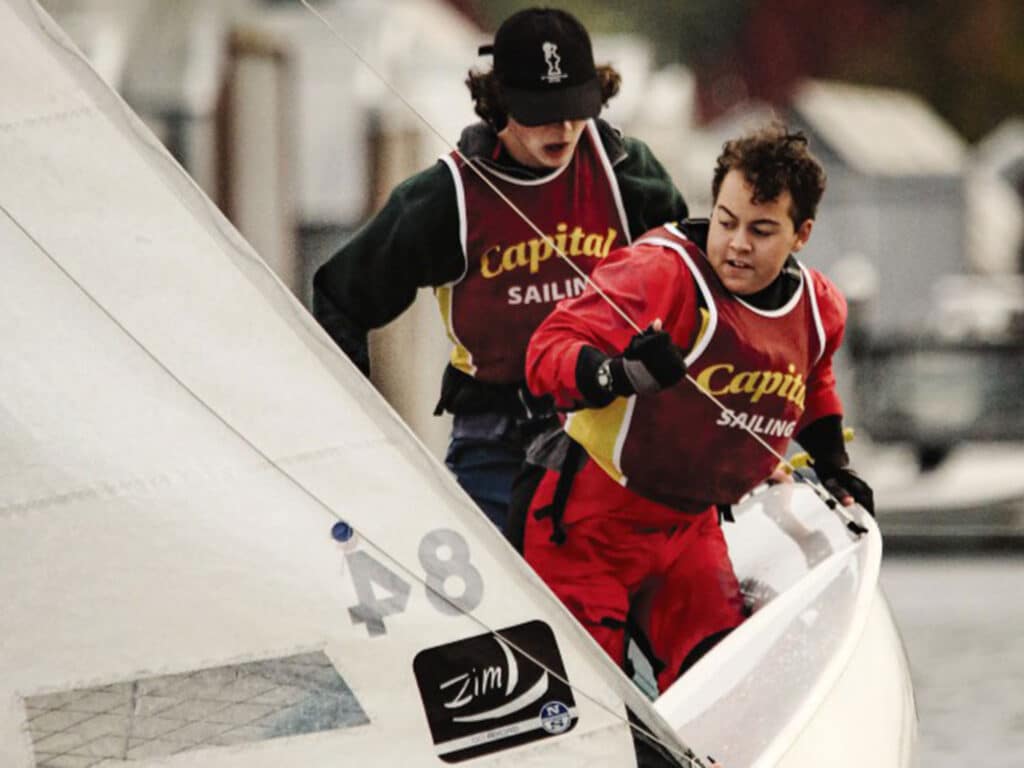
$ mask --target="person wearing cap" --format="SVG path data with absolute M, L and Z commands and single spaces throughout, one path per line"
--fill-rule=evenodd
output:
M 524 385 L 524 354 L 529 335 L 559 300 L 582 292 L 585 281 L 555 250 L 586 275 L 613 249 L 629 243 L 635 234 L 686 215 L 686 204 L 659 162 L 643 142 L 625 137 L 598 117 L 603 105 L 616 94 L 621 78 L 610 66 L 595 67 L 589 35 L 579 20 L 561 10 L 533 8 L 513 14 L 499 27 L 492 45 L 481 50 L 494 56 L 491 71 L 470 73 L 466 82 L 481 121 L 464 129 L 456 151 L 397 186 L 382 209 L 314 275 L 314 316 L 352 360 L 368 375 L 367 331 L 392 321 L 412 303 L 419 287 L 433 286 L 453 349 L 444 373 L 437 411 L 455 415 L 446 464 L 494 524 L 503 526 L 512 483 L 522 466 L 525 444 L 554 420 L 549 398 L 532 398 Z
M 613 658 L 624 666 L 627 621 L 635 621 L 649 645 L 662 691 L 745 618 L 743 603 L 718 516 L 770 475 L 793 437 L 810 453 L 819 479 L 844 506 L 857 502 L 873 513 L 872 489 L 850 469 L 842 434 L 842 410 L 831 362 L 846 325 L 846 301 L 827 278 L 794 258 L 809 240 L 826 179 L 804 136 L 773 123 L 725 144 L 712 179 L 712 219 L 665 225 L 641 236 L 635 244 L 615 251 L 591 273 L 597 287 L 559 304 L 534 333 L 527 351 L 527 383 L 536 396 L 553 395 L 558 406 L 572 410 L 565 424 L 558 464 L 539 469 L 524 509 L 513 508 L 510 519 L 522 513 L 525 532 L 521 547 L 527 561 Z

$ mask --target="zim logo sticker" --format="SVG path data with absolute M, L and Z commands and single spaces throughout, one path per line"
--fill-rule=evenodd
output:
M 454 763 L 565 733 L 575 727 L 578 717 L 571 689 L 565 682 L 565 670 L 552 630 L 543 621 L 534 621 L 421 651 L 414 659 L 413 669 L 437 754 L 445 762 Z

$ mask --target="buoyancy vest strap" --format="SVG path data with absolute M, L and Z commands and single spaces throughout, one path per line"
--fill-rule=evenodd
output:
M 627 615 L 626 624 L 626 645 L 627 651 L 630 638 L 650 664 L 655 678 L 659 675 L 666 665 L 655 653 L 647 635 L 634 613 L 630 611 Z
M 536 520 L 540 521 L 546 517 L 551 517 L 553 530 L 549 540 L 559 546 L 566 541 L 566 533 L 563 523 L 563 517 L 566 504 L 575 476 L 582 465 L 581 459 L 583 455 L 582 445 L 571 439 L 561 468 L 551 503 L 535 511 L 534 516 Z
M 513 483 L 509 501 L 508 510 L 504 530 L 505 537 L 520 554 L 524 554 L 525 528 L 529 507 L 537 488 L 547 471 L 547 467 L 536 464 L 532 464 L 527 461 Z
M 537 429 L 542 422 L 546 427 L 549 420 L 554 417 L 554 400 L 549 396 L 538 397 L 530 393 L 523 382 L 483 382 L 448 363 L 442 378 L 440 394 L 433 415 L 438 416 L 445 412 L 460 415 L 488 413 L 498 413 L 510 416 L 522 424 L 530 423 L 530 429 Z

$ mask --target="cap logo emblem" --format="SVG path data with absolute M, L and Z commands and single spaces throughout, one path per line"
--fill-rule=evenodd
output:
M 557 44 L 550 42 L 544 42 L 542 45 L 543 54 L 548 67 L 547 73 L 542 75 L 541 79 L 549 83 L 557 83 L 567 78 L 567 74 L 563 73 L 560 67 L 561 58 L 558 52 L 558 48 Z

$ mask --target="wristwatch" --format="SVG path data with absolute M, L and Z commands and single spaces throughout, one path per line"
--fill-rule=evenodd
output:
M 596 381 L 599 387 L 607 392 L 612 393 L 613 378 L 611 368 L 612 358 L 606 358 L 599 366 L 596 373 Z

